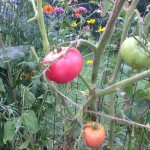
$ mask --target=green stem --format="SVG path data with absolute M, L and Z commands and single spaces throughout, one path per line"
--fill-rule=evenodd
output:
M 123 81 L 117 82 L 118 83 L 112 85 L 107 88 L 101 90 L 97 90 L 96 88 L 95 94 L 90 97 L 89 98 L 85 104 L 83 106 L 83 110 L 87 109 L 91 104 L 92 103 L 96 100 L 97 97 L 99 97 L 110 94 L 116 92 L 116 91 L 121 89 L 133 83 L 143 79 L 146 78 L 150 77 L 150 69 L 146 71 L 145 71 L 134 76 L 127 79 L 121 80 Z
M 143 21 L 141 16 L 138 10 L 135 9 L 136 14 L 138 18 L 139 28 L 139 35 L 140 41 L 142 39 L 143 31 Z
M 101 38 L 100 38 L 95 51 L 94 52 L 93 64 L 92 69 L 91 83 L 94 84 L 96 84 L 98 76 L 100 63 L 101 62 L 101 58 L 106 46 L 115 30 L 115 25 L 117 21 L 119 15 L 122 10 L 123 6 L 124 6 L 125 0 L 116 0 L 110 17 L 106 25 L 106 29 L 103 33 Z M 91 103 L 90 108 L 90 110 L 96 111 L 96 105 L 95 103 Z M 95 117 L 94 118 L 95 120 Z
M 32 47 L 30 48 L 35 59 L 37 63 L 40 63 L 40 60 L 34 48 Z
M 129 9 L 126 12 L 125 20 L 122 34 L 121 39 L 120 46 L 125 39 L 128 33 L 129 28 L 131 24 L 132 20 L 134 16 L 134 10 L 136 6 L 137 5 L 139 0 L 135 1 L 132 1 L 132 2 Z M 114 71 L 112 76 L 112 80 L 110 82 L 110 87 L 108 88 L 113 89 L 116 84 L 113 84 L 116 82 L 117 78 L 119 72 L 121 67 L 122 59 L 120 55 L 121 54 L 118 54 L 116 66 L 115 65 Z M 115 148 L 113 146 L 114 138 L 115 122 L 112 120 L 110 123 L 110 131 L 109 142 L 109 146 L 111 149 L 112 150 Z M 115 115 L 115 98 L 114 94 L 110 94 L 110 115 L 113 116 Z M 130 84 L 136 81 L 133 80 L 136 80 L 136 77 L 132 78 L 129 78 L 129 82 L 128 83 L 128 79 L 126 80 L 121 81 L 117 83 L 117 87 L 120 83 L 122 87 L 120 87 L 118 88 L 123 88 L 123 86 L 127 86 L 125 85 Z M 114 92 L 118 89 L 116 87 L 116 90 Z
M 44 52 L 44 56 L 45 55 L 50 51 L 50 47 L 49 42 L 47 36 L 45 25 L 44 20 L 43 13 L 42 4 L 42 0 L 38 0 L 37 3 L 37 9 L 38 13 L 37 18 L 40 30 L 42 36 L 42 40 Z
M 67 44 L 71 45 L 71 47 L 75 46 L 79 44 L 80 46 L 80 44 L 85 45 L 91 47 L 91 48 L 94 52 L 96 50 L 96 46 L 92 43 L 87 40 L 82 39 L 78 39 L 80 40 L 77 40 L 69 42 L 65 42 L 58 45 L 57 47 L 60 47 Z
M 79 77 L 88 89 L 90 93 L 91 91 L 92 93 L 93 89 L 91 86 L 81 74 L 79 74 Z
M 33 9 L 35 13 L 35 16 L 27 21 L 28 23 L 33 21 L 37 20 L 37 17 L 38 13 L 36 7 L 35 1 L 34 0 L 30 1 L 32 2 Z
M 58 91 L 54 85 L 54 84 L 47 80 L 45 76 L 44 77 L 45 81 L 46 81 L 54 93 L 56 98 L 57 103 L 60 107 L 60 109 L 63 105 L 71 118 L 74 118 L 75 116 L 71 110 L 68 106 L 68 105 L 65 101 L 64 99 L 63 101 L 63 97 Z
M 95 91 L 95 96 L 98 97 L 106 95 L 117 91 L 118 90 L 122 89 L 127 86 L 133 83 L 143 79 L 146 78 L 150 77 L 150 69 L 148 70 L 147 70 L 136 75 L 131 77 L 118 82 L 104 89 Z
M 96 101 L 96 97 L 97 96 L 93 95 L 89 97 L 87 101 L 83 106 L 83 110 L 87 109 L 93 102 L 94 104 L 95 99 Z
M 48 91 L 45 91 L 42 102 L 40 106 L 39 113 L 38 112 L 38 117 L 37 117 L 39 121 L 40 117 L 44 103 L 48 94 Z
M 116 0 L 115 3 L 115 4 L 110 17 L 108 21 L 106 26 L 106 30 L 103 33 L 101 38 L 100 38 L 98 43 L 96 52 L 94 54 L 93 66 L 92 70 L 91 83 L 94 84 L 96 83 L 98 77 L 99 67 L 101 59 L 101 57 L 109 40 L 114 32 L 115 28 L 115 25 L 117 21 L 117 19 L 120 13 L 125 2 L 125 0 Z
M 115 122 L 116 121 L 112 120 L 110 122 L 110 127 L 109 140 L 109 147 L 111 147 L 111 150 L 113 150 L 114 138 L 114 134 Z M 110 113 L 113 117 L 115 114 L 115 109 L 114 105 L 115 107 L 115 102 L 114 93 L 111 93 L 110 96 L 110 108 L 109 115 Z

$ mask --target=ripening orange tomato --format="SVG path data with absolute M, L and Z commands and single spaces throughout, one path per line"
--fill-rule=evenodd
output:
M 105 130 L 103 126 L 99 123 L 98 122 L 90 121 L 92 122 L 87 122 L 84 127 L 83 132 L 83 138 L 86 144 L 86 146 L 87 146 L 91 148 L 97 148 L 101 146 L 105 139 Z

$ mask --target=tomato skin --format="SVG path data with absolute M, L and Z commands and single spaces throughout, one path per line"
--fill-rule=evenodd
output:
M 84 127 L 83 134 L 83 138 L 87 146 L 91 148 L 99 148 L 97 147 L 101 146 L 105 139 L 105 132 L 104 128 L 101 124 L 97 122 L 91 121 L 92 122 L 87 122 Z M 97 127 L 97 129 L 94 129 L 95 124 Z
M 134 69 L 142 69 L 150 67 L 150 55 L 147 53 L 145 51 L 139 44 L 139 43 L 134 37 L 130 37 L 126 39 L 122 44 L 120 48 L 120 54 L 122 58 L 125 62 L 128 65 Z M 150 49 L 150 46 L 147 45 L 147 48 Z M 135 37 L 138 39 L 139 39 L 139 37 Z
M 71 81 L 76 77 L 78 76 L 82 69 L 83 65 L 83 59 L 81 54 L 76 48 L 72 47 L 66 54 L 65 56 L 62 56 L 59 58 L 54 62 L 52 64 L 46 72 L 45 74 L 48 79 L 52 81 L 54 81 L 61 84 L 66 83 Z M 64 51 L 65 51 L 67 47 L 62 47 L 61 51 L 60 52 L 55 54 L 52 52 L 51 52 L 44 57 L 43 62 L 43 63 L 48 64 L 49 62 L 50 61 L 55 58 Z

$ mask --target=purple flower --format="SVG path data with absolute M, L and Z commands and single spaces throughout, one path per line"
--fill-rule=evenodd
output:
M 84 7 L 79 7 L 75 9 L 74 12 L 77 13 L 87 13 L 89 11 Z
M 19 1 L 20 0 L 10 0 L 11 4 L 18 5 Z
M 58 7 L 54 8 L 54 14 L 57 15 L 59 13 L 61 13 L 65 10 L 61 7 Z
M 2 12 L 2 16 L 6 19 L 10 19 L 11 18 L 13 14 L 13 10 L 10 8 L 6 9 L 8 10 L 4 9 Z

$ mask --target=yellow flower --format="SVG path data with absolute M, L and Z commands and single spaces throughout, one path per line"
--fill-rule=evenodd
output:
M 86 21 L 88 22 L 86 23 L 91 24 L 93 24 L 97 21 L 95 19 L 91 19 Z
M 77 23 L 75 22 L 70 25 L 73 27 L 77 27 Z
M 101 27 L 95 32 L 101 32 L 105 31 L 106 27 L 101 28 Z
M 87 59 L 86 64 L 93 64 L 93 60 L 88 60 Z

